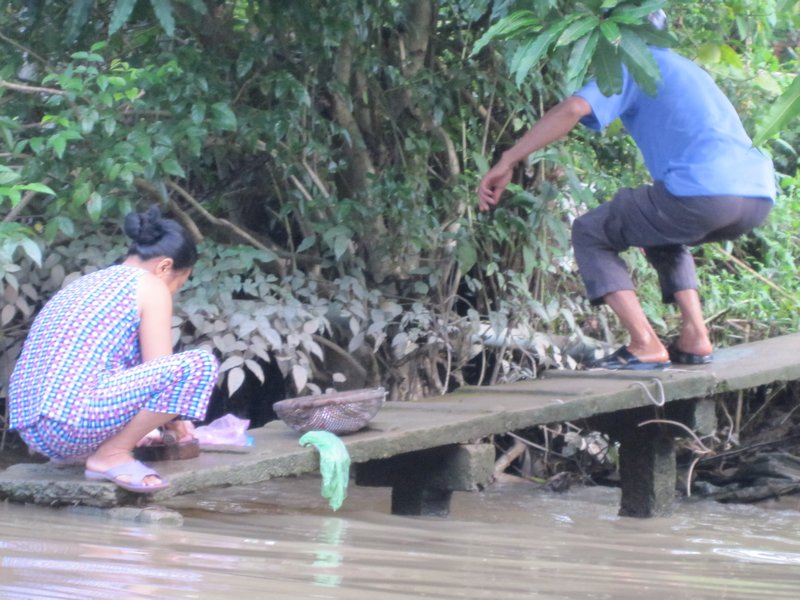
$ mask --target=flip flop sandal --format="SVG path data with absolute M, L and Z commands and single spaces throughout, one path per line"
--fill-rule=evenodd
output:
M 137 460 L 136 459 L 105 471 L 100 471 L 88 469 L 85 470 L 85 478 L 92 480 L 107 480 L 125 490 L 136 493 L 153 493 L 164 489 L 168 487 L 170 483 L 165 480 L 154 470 Z M 162 480 L 161 484 L 147 485 L 144 483 L 144 479 L 149 476 L 155 476 Z M 119 478 L 128 476 L 131 480 L 124 480 Z
M 657 362 L 644 362 L 639 359 L 628 350 L 626 346 L 622 346 L 617 351 L 590 364 L 588 368 L 597 369 L 622 370 L 652 370 L 663 369 L 671 366 L 671 361 Z
M 668 348 L 669 357 L 672 362 L 685 365 L 695 365 L 710 364 L 713 360 L 713 354 L 701 355 L 682 351 L 678 349 L 676 344 L 672 343 Z

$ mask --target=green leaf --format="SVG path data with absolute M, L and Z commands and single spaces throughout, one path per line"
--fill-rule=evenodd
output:
M 800 76 L 796 76 L 792 83 L 789 86 L 773 104 L 767 113 L 766 119 L 762 122 L 754 139 L 754 145 L 758 146 L 762 144 L 769 138 L 777 133 L 793 119 L 800 115 Z
M 515 74 L 515 82 L 517 86 L 521 85 L 524 79 L 533 67 L 539 62 L 555 39 L 566 25 L 565 23 L 557 23 L 535 37 L 519 48 L 512 59 L 509 68 L 511 72 Z
M 0 185 L 6 185 L 11 184 L 20 179 L 20 175 L 6 167 L 0 166 Z
M 138 0 L 116 0 L 109 24 L 108 36 L 110 36 L 117 32 L 128 20 Z
M 162 161 L 161 166 L 164 172 L 168 174 L 182 178 L 185 178 L 186 176 L 185 172 L 178 162 L 173 156 Z
M 457 257 L 460 270 L 462 274 L 469 272 L 471 268 L 475 265 L 478 259 L 477 252 L 473 244 L 466 240 L 459 240 L 457 247 Z
M 72 3 L 67 13 L 64 24 L 64 40 L 65 44 L 70 45 L 74 43 L 84 25 L 88 22 L 94 0 L 72 0 Z
M 5 197 L 9 198 L 11 202 L 12 207 L 17 205 L 21 200 L 21 192 L 18 188 L 10 187 L 0 187 L 0 198 Z
M 301 253 L 310 248 L 316 243 L 316 236 L 312 235 L 311 236 L 305 237 L 298 246 L 296 250 L 297 253 Z
M 523 10 L 515 12 L 500 20 L 489 28 L 475 43 L 469 57 L 476 55 L 483 47 L 496 38 L 509 39 L 524 31 L 531 33 L 541 30 L 541 23 L 534 13 L 528 10 Z
M 634 32 L 626 28 L 621 31 L 621 38 L 619 47 L 621 58 L 640 87 L 649 95 L 655 95 L 661 78 L 658 64 L 644 41 Z
M 524 270 L 524 274 L 529 277 L 533 272 L 536 267 L 536 256 L 534 250 L 530 245 L 527 244 L 523 246 L 522 251 Z
M 190 115 L 192 122 L 198 125 L 202 123 L 205 118 L 206 106 L 204 102 L 199 102 L 192 105 Z
M 649 45 L 668 48 L 676 45 L 677 40 L 671 32 L 658 30 L 648 25 L 644 25 L 642 26 L 632 26 L 629 28 L 633 30 Z
M 650 13 L 663 7 L 665 0 L 650 0 L 643 3 L 639 6 L 628 6 L 630 5 L 619 6 L 612 12 L 609 18 L 616 23 L 631 24 L 644 24 L 646 18 Z M 652 26 L 648 25 L 647 26 L 652 28 Z
M 617 24 L 609 20 L 605 20 L 600 23 L 600 31 L 608 42 L 616 46 L 620 42 L 621 36 L 620 30 Z
M 69 237 L 74 236 L 75 232 L 75 228 L 74 223 L 71 219 L 65 216 L 56 216 L 55 221 L 58 225 L 59 230 L 65 235 Z
M 96 223 L 98 222 L 102 213 L 103 205 L 103 198 L 98 192 L 92 192 L 89 197 L 86 207 L 91 220 Z
M 213 124 L 220 129 L 230 131 L 236 131 L 237 127 L 237 119 L 235 114 L 228 104 L 223 102 L 218 102 L 210 106 L 213 114 Z
M 349 248 L 350 241 L 350 237 L 339 236 L 334 239 L 334 246 L 333 244 L 334 253 L 336 260 L 340 259 Z
M 40 267 L 42 263 L 42 253 L 41 249 L 32 238 L 22 238 L 19 243 L 28 257 L 32 260 Z
M 202 15 L 206 15 L 208 11 L 206 4 L 203 0 L 185 0 L 185 3 L 189 5 L 194 11 Z
M 173 9 L 171 0 L 151 0 L 151 4 L 157 19 L 165 32 L 169 37 L 173 37 L 175 29 L 175 22 L 173 14 Z
M 712 42 L 706 42 L 697 49 L 696 56 L 696 61 L 702 65 L 713 65 L 719 63 L 721 59 L 721 48 L 719 44 Z
M 52 195 L 55 195 L 55 193 L 49 186 L 39 183 L 34 182 L 20 186 L 18 187 L 23 190 Z
M 731 67 L 740 71 L 742 70 L 744 66 L 740 55 L 730 46 L 726 44 L 720 45 L 721 60 L 723 63 Z
M 593 15 L 588 17 L 582 18 L 570 24 L 563 32 L 556 43 L 556 47 L 567 45 L 583 37 L 591 31 L 598 27 L 600 22 L 596 16 Z
M 59 159 L 63 158 L 63 155 L 65 151 L 67 141 L 63 135 L 57 134 L 49 139 L 47 145 L 52 148 L 54 152 Z
M 599 89 L 604 95 L 609 96 L 613 95 L 621 91 L 623 79 L 621 63 L 617 50 L 605 37 L 600 36 L 598 42 L 596 51 L 593 58 L 592 65 Z
M 572 93 L 582 86 L 600 35 L 599 30 L 595 29 L 588 35 L 578 41 L 573 47 L 569 59 L 565 78 L 568 93 Z
M 253 56 L 249 53 L 240 53 L 237 59 L 236 64 L 236 73 L 238 78 L 244 77 L 247 73 L 251 71 L 254 60 L 253 61 Z

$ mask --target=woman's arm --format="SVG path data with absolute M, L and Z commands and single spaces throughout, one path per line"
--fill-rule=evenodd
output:
M 139 337 L 143 361 L 147 361 L 172 354 L 172 340 L 171 336 L 172 314 L 172 295 L 166 284 L 154 275 L 148 273 L 142 277 L 138 292 L 138 302 L 140 314 L 140 326 Z

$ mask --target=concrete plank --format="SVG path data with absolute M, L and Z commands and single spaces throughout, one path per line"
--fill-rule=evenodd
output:
M 539 425 L 572 421 L 652 405 L 663 398 L 665 402 L 706 397 L 721 391 L 747 389 L 774 382 L 800 380 L 800 333 L 718 350 L 713 364 L 648 372 L 576 371 L 547 371 L 538 379 L 490 386 L 466 387 L 449 394 L 417 401 L 387 403 L 364 431 L 342 437 L 354 464 L 451 444 L 468 443 L 492 435 Z M 108 507 L 122 504 L 145 503 L 211 487 L 247 484 L 316 471 L 319 460 L 315 449 L 298 446 L 299 435 L 278 420 L 250 432 L 254 439 L 253 448 L 204 448 L 198 458 L 152 463 L 171 483 L 171 488 L 149 496 L 132 495 L 109 483 L 84 480 L 82 468 L 60 468 L 47 464 L 19 464 L 0 472 L 0 497 L 39 504 L 78 504 Z

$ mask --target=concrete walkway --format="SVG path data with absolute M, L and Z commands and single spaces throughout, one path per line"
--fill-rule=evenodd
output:
M 719 392 L 753 388 L 778 381 L 800 380 L 800 333 L 719 350 L 713 364 L 651 372 L 575 371 L 547 371 L 541 379 L 486 387 L 467 387 L 448 395 L 416 402 L 387 402 L 366 430 L 343 437 L 354 465 L 454 444 L 463 444 L 492 435 L 539 425 L 575 421 L 652 406 L 657 403 L 703 398 Z M 154 467 L 171 482 L 171 488 L 147 497 L 130 494 L 107 482 L 84 481 L 82 467 L 58 468 L 49 464 L 17 464 L 0 473 L 0 498 L 45 505 L 83 505 L 100 507 L 154 503 L 172 496 L 218 486 L 243 485 L 315 471 L 319 467 L 316 449 L 298 446 L 299 435 L 277 420 L 251 432 L 255 444 L 248 448 L 207 448 L 195 459 L 154 463 Z

